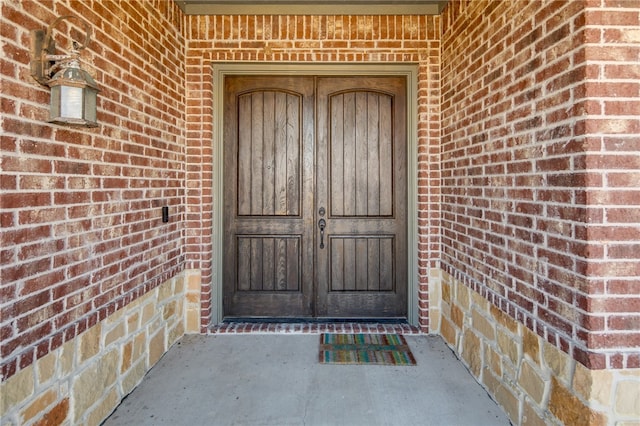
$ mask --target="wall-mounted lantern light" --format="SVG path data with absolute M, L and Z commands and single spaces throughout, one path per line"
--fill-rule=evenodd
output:
M 97 126 L 96 113 L 97 104 L 96 100 L 99 89 L 96 83 L 89 73 L 81 68 L 79 58 L 80 50 L 84 49 L 90 41 L 91 29 L 84 21 L 85 41 L 81 44 L 74 40 L 69 55 L 56 55 L 56 46 L 52 33 L 54 29 L 61 21 L 76 17 L 69 15 L 57 18 L 46 30 L 31 30 L 31 74 L 38 82 L 51 88 L 50 113 L 49 122 L 93 127 Z

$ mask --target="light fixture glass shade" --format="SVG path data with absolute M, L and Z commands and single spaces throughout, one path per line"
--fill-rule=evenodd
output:
M 60 116 L 70 118 L 79 119 L 83 119 L 83 89 L 79 87 L 66 86 L 62 85 L 55 88 L 60 91 L 60 97 L 61 101 L 60 106 Z
M 97 85 L 89 73 L 82 69 L 76 61 L 72 61 L 69 66 L 57 72 L 47 84 L 51 89 L 50 112 L 50 117 L 49 122 L 64 124 L 71 124 L 92 127 L 97 126 L 96 113 L 97 104 L 96 102 L 97 94 L 99 90 Z

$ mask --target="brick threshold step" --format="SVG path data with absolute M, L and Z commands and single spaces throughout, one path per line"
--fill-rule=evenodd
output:
M 259 322 L 251 321 L 237 322 L 233 321 L 214 325 L 209 328 L 209 334 L 246 334 L 250 333 L 257 334 L 309 334 L 332 333 L 346 334 L 355 333 L 369 333 L 374 334 L 389 333 L 411 335 L 424 334 L 419 328 L 405 323 L 367 322 L 280 322 Z

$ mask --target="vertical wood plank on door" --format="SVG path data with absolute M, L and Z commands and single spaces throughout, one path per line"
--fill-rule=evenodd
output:
M 380 243 L 378 238 L 369 238 L 367 241 L 367 249 L 368 271 L 367 290 L 372 291 L 380 291 Z
M 262 290 L 263 284 L 263 277 L 262 252 L 263 248 L 262 239 L 258 238 L 251 238 L 250 258 L 250 289 L 253 291 L 258 291 Z
M 352 267 L 352 271 L 355 271 L 356 290 L 361 291 L 366 291 L 368 288 L 368 263 L 370 260 L 368 257 L 368 246 L 366 238 L 357 238 L 355 241 L 354 255 L 355 263 Z
M 343 144 L 344 172 L 342 185 L 344 204 L 342 216 L 353 216 L 355 213 L 355 206 L 353 201 L 356 197 L 356 187 L 355 183 L 356 177 L 356 101 L 354 93 L 347 93 L 343 95 L 344 99 L 344 115 L 342 118 L 344 125 L 344 135 L 342 141 L 337 140 L 334 142 Z M 332 190 L 340 190 L 339 187 Z M 340 117 L 335 117 L 335 119 L 340 119 Z
M 238 102 L 238 132 L 237 167 L 237 197 L 238 203 L 237 207 L 238 215 L 242 216 L 251 214 L 251 182 L 252 144 L 252 116 L 251 112 L 252 98 L 250 95 L 244 95 L 239 97 Z
M 393 291 L 395 288 L 395 273 L 394 269 L 395 265 L 394 256 L 394 238 L 380 238 L 380 291 Z
M 331 255 L 330 268 L 331 272 L 330 277 L 331 282 L 330 291 L 342 291 L 344 288 L 344 240 L 339 238 L 331 238 L 329 246 Z
M 357 216 L 366 216 L 367 212 L 367 181 L 368 165 L 367 157 L 369 140 L 368 135 L 368 131 L 367 92 L 355 92 L 356 103 L 355 101 L 355 126 L 356 130 L 355 143 L 355 196 L 354 200 L 355 204 L 354 213 Z
M 251 143 L 252 156 L 251 167 L 251 215 L 262 215 L 263 209 L 262 201 L 263 185 L 263 173 L 264 165 L 263 161 L 264 115 L 264 97 L 262 92 L 257 92 L 252 94 L 251 117 L 251 124 L 252 128 Z
M 274 139 L 275 149 L 275 192 L 276 200 L 275 215 L 287 215 L 287 184 L 288 180 L 287 169 L 288 160 L 287 153 L 287 93 L 278 92 L 275 99 L 274 113 L 275 141 Z
M 340 216 L 344 215 L 344 171 L 345 167 L 344 162 L 344 96 L 337 95 L 330 98 L 330 112 L 329 116 L 330 124 L 330 159 L 329 163 L 330 171 L 330 176 L 329 189 L 331 205 L 331 214 L 334 216 Z
M 275 238 L 262 238 L 263 250 L 262 262 L 263 268 L 263 279 L 262 290 L 267 291 L 275 291 L 275 274 L 274 270 L 275 266 L 275 253 L 274 246 Z
M 366 216 L 378 216 L 380 213 L 380 143 L 379 124 L 380 120 L 379 104 L 380 94 L 369 93 L 367 107 L 367 127 L 368 141 L 367 164 L 368 168 L 367 173 L 367 203 Z
M 286 108 L 287 114 L 287 155 L 288 159 L 287 164 L 287 215 L 295 216 L 299 214 L 300 196 L 300 168 L 301 164 L 300 157 L 300 139 L 301 135 L 300 131 L 301 127 L 300 118 L 300 106 L 299 99 L 294 96 L 288 95 Z
M 275 92 L 267 90 L 264 94 L 264 103 L 263 110 L 264 114 L 263 123 L 263 164 L 262 169 L 263 175 L 262 206 L 262 215 L 270 216 L 275 214 L 275 143 L 275 130 L 274 126 L 275 122 L 274 118 L 275 110 Z
M 300 242 L 298 238 L 292 238 L 287 240 L 287 291 L 300 291 Z
M 237 262 L 236 266 L 237 286 L 237 291 L 247 291 L 251 290 L 251 273 L 250 275 L 251 267 L 250 263 L 251 243 L 251 238 L 237 238 Z
M 379 173 L 380 195 L 380 205 L 379 216 L 393 216 L 394 196 L 393 190 L 394 176 L 393 125 L 392 108 L 392 99 L 389 95 L 380 97 L 379 116 L 379 129 L 380 135 L 379 139 L 380 161 Z
M 275 278 L 276 282 L 275 286 L 277 291 L 287 291 L 287 282 L 288 278 L 287 267 L 287 263 L 288 249 L 287 251 L 288 240 L 283 238 L 278 238 L 275 246 L 276 256 L 276 267 Z
M 354 267 L 356 260 L 355 245 L 355 241 L 352 237 L 343 239 L 344 245 L 344 260 L 343 291 L 353 291 L 357 289 L 356 282 L 356 271 Z

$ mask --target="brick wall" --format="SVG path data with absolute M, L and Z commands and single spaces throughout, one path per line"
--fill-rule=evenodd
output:
M 1 1 L 2 54 L 0 108 L 1 115 L 1 239 L 0 332 L 3 381 L 66 343 L 180 272 L 184 266 L 182 236 L 184 189 L 184 40 L 182 34 L 182 12 L 171 2 L 162 0 L 86 2 L 66 0 L 47 1 Z M 94 37 L 82 54 L 83 62 L 101 88 L 98 98 L 98 129 L 75 128 L 47 124 L 49 89 L 38 84 L 29 74 L 30 29 L 44 29 L 61 15 L 76 15 L 92 25 Z M 64 30 L 70 26 L 73 37 L 84 36 L 76 19 L 62 23 L 54 33 L 61 52 L 70 45 Z M 169 205 L 170 223 L 161 224 L 161 209 Z
M 585 95 L 584 112 L 587 116 L 584 132 L 586 202 L 588 206 L 587 247 L 588 253 L 587 276 L 588 296 L 585 308 L 588 312 L 578 336 L 592 353 L 589 359 L 593 368 L 640 368 L 640 95 L 640 3 L 632 1 L 603 0 L 590 3 L 585 9 L 584 39 L 585 43 Z
M 334 63 L 418 63 L 418 140 L 419 232 L 420 320 L 424 330 L 428 329 L 428 295 L 427 286 L 429 270 L 437 265 L 438 247 L 438 219 L 439 93 L 440 17 L 434 16 L 187 16 L 185 30 L 187 41 L 186 61 L 187 65 L 187 154 L 187 173 L 186 244 L 187 268 L 202 271 L 201 290 L 202 309 L 201 324 L 203 332 L 211 322 L 213 259 L 221 254 L 212 253 L 212 222 L 213 198 L 221 195 L 212 193 L 213 157 L 211 142 L 214 133 L 212 63 L 229 61 L 238 62 L 247 61 L 305 63 L 321 62 Z
M 442 61 L 442 268 L 457 280 L 462 281 L 507 314 L 590 369 L 639 367 L 638 267 L 639 181 L 640 158 L 637 139 L 640 123 L 638 116 L 639 5 L 629 1 L 558 2 L 491 2 L 451 2 L 443 14 Z

